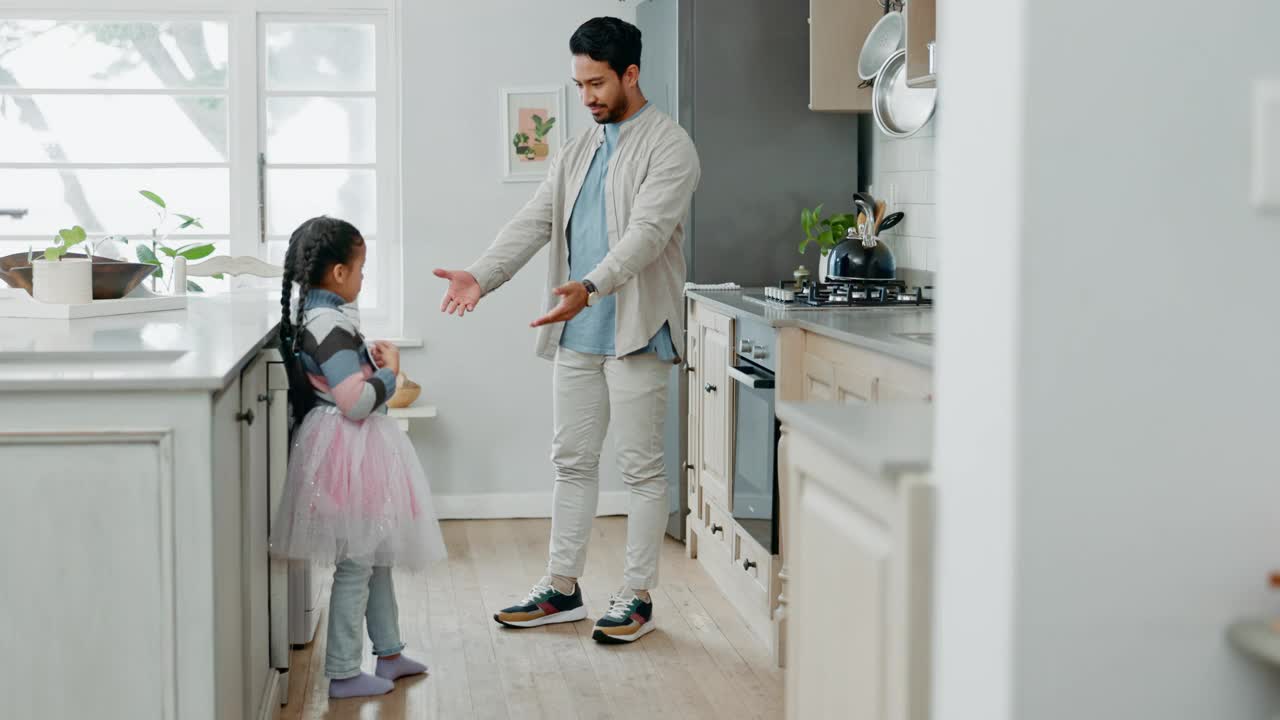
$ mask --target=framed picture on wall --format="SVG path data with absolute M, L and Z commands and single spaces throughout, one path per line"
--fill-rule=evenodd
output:
M 565 134 L 565 95 L 563 86 L 549 86 L 505 88 L 499 92 L 502 136 L 502 166 L 503 180 L 507 182 L 537 182 L 545 178 L 551 160 L 563 145 Z

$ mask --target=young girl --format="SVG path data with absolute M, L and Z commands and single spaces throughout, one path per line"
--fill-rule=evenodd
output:
M 338 698 L 385 694 L 397 678 L 426 672 L 425 666 L 404 656 L 390 567 L 421 569 L 446 555 L 426 477 L 405 434 L 385 413 L 384 402 L 394 393 L 399 367 L 398 348 L 380 341 L 369 351 L 354 321 L 341 307 L 357 301 L 367 249 L 358 230 L 346 221 L 319 216 L 303 223 L 291 236 L 285 259 L 282 300 L 281 348 L 290 372 L 291 398 L 295 423 L 286 487 L 270 546 L 277 557 L 336 562 L 330 602 L 325 673 L 330 679 L 329 697 Z M 378 663 L 374 675 L 360 673 L 364 631 L 362 619 L 366 619 Z M 296 312 L 290 313 L 294 282 L 300 286 Z

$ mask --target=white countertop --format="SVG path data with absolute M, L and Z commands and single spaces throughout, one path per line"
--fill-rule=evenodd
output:
M 279 291 L 245 290 L 213 296 L 191 295 L 186 310 L 72 320 L 0 319 L 0 391 L 69 390 L 121 390 L 221 390 L 260 348 L 272 339 L 281 318 Z
M 932 368 L 934 352 L 931 341 L 934 328 L 933 310 L 931 306 L 919 307 L 862 308 L 807 310 L 765 305 L 750 298 L 764 298 L 762 287 L 730 290 L 687 290 L 687 295 L 737 317 L 749 316 L 775 327 L 797 327 L 846 343 L 889 355 L 928 368 Z M 920 338 L 927 338 L 930 342 L 921 342 Z

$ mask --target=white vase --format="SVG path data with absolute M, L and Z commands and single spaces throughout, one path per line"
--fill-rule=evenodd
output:
M 86 304 L 92 302 L 92 262 L 86 258 L 64 258 L 56 261 L 50 261 L 41 259 L 33 260 L 32 296 L 36 301 L 55 304 Z
M 826 280 L 827 270 L 828 253 L 825 252 L 820 254 L 818 265 L 818 284 L 825 284 Z

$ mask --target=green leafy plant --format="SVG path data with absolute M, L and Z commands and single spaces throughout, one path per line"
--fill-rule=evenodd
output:
M 827 218 L 822 217 L 822 211 L 824 206 L 820 204 L 813 209 L 802 209 L 801 222 L 804 236 L 799 245 L 799 252 L 803 255 L 810 243 L 815 243 L 819 246 L 820 254 L 825 255 L 833 248 L 845 240 L 848 230 L 856 224 L 856 215 L 848 213 L 834 214 Z
M 55 237 L 55 244 L 46 249 L 43 254 L 43 259 L 47 261 L 57 261 L 69 251 L 74 246 L 84 242 L 88 236 L 83 227 L 76 225 L 71 228 L 60 229 Z M 29 250 L 28 257 L 29 262 L 31 254 Z
M 545 122 L 541 116 L 535 114 L 531 116 L 535 126 L 535 137 L 538 142 L 545 142 L 545 139 L 555 125 L 556 121 L 556 117 L 550 117 Z
M 157 194 L 149 190 L 140 190 L 139 194 L 157 206 L 157 221 L 151 232 L 151 246 L 141 245 L 137 246 L 137 257 L 140 262 L 155 265 L 158 269 L 152 274 L 154 290 L 155 280 L 165 278 L 165 273 L 161 256 L 172 261 L 179 257 L 192 261 L 205 258 L 214 252 L 215 246 L 211 243 L 191 243 L 174 248 L 165 244 L 170 234 L 176 230 L 182 230 L 192 227 L 204 229 L 199 219 L 189 215 L 170 211 L 165 200 Z M 195 282 L 187 280 L 187 291 L 203 292 L 203 288 Z M 176 227 L 171 226 L 161 235 L 160 231 L 165 227 L 171 216 L 179 221 Z M 221 275 L 215 275 L 215 279 L 221 279 Z

